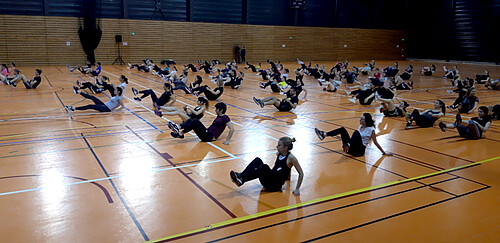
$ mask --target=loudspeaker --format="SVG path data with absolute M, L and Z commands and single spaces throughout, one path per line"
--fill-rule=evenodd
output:
M 307 0 L 291 0 L 290 3 L 290 8 L 303 9 L 305 9 L 306 1 Z
M 117 43 L 121 43 L 122 41 L 122 35 L 115 35 L 115 42 Z

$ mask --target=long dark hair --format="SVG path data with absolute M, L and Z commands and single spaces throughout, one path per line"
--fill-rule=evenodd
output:
M 209 103 L 208 100 L 202 97 L 198 97 L 198 101 L 200 101 L 205 107 L 207 111 L 209 107 Z
M 444 115 L 446 111 L 445 103 L 443 101 L 439 100 L 436 100 L 440 103 L 441 107 L 441 110 Z
M 366 126 L 369 127 L 375 127 L 375 123 L 371 115 L 372 114 L 366 113 L 363 114 L 363 115 L 365 119 Z

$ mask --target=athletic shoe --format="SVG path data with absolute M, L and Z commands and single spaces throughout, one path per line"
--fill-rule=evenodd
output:
M 153 102 L 153 103 L 155 110 L 159 111 L 160 109 L 161 111 L 161 106 L 159 105 L 155 102 Z
M 78 93 L 79 88 L 75 86 L 73 86 L 73 91 L 75 94 L 79 94 Z
M 321 83 L 320 79 L 317 80 L 319 84 L 319 86 L 322 86 L 322 81 Z
M 138 97 L 134 97 L 134 100 L 138 101 L 142 101 L 142 99 Z
M 76 83 L 79 88 L 82 84 L 78 79 L 76 82 Z
M 258 102 L 259 100 L 259 104 L 262 109 L 265 105 L 263 101 L 259 99 Z
M 264 89 L 265 89 L 265 84 L 261 82 L 260 85 L 261 88 Z
M 230 177 L 232 181 L 236 186 L 240 187 L 243 183 L 241 178 L 241 174 L 234 171 L 230 171 Z
M 171 136 L 175 138 L 184 138 L 184 135 L 181 135 L 175 132 L 171 132 Z
M 406 126 L 405 127 L 406 130 L 413 128 L 411 124 L 411 122 L 407 122 Z
M 325 136 L 325 133 L 322 131 L 316 128 L 315 127 L 315 132 L 318 137 L 320 140 L 324 140 Z
M 259 99 L 258 99 L 255 97 L 253 97 L 253 101 L 258 105 L 260 106 L 260 104 Z
M 74 110 L 75 109 L 71 106 L 65 106 L 66 112 L 67 110 L 68 116 L 69 118 L 73 119 L 72 114 L 72 113 Z
M 350 92 L 346 90 L 345 91 L 347 98 L 350 94 Z M 348 88 L 348 87 L 347 86 L 347 88 Z
M 349 100 L 349 101 L 355 104 L 356 104 L 356 98 L 347 99 Z
M 155 115 L 156 115 L 160 117 L 162 117 L 162 112 L 158 110 L 154 110 Z
M 462 119 L 460 114 L 457 114 L 456 117 L 455 125 L 458 125 L 462 123 Z
M 343 146 L 342 147 L 344 152 L 347 153 L 349 152 L 349 144 L 347 143 L 348 144 L 343 144 Z
M 446 125 L 442 122 L 439 123 L 439 128 L 440 128 L 442 132 L 446 132 Z
M 178 125 L 171 121 L 168 122 L 168 127 L 174 131 L 174 132 L 179 133 L 180 133 L 180 129 Z
M 134 95 L 138 95 L 138 93 L 137 88 L 136 90 L 133 86 L 131 89 L 132 89 Z

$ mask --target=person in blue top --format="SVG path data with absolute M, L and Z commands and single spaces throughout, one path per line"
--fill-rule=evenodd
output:
M 416 109 L 409 115 L 407 117 L 407 123 L 405 129 L 411 129 L 412 127 L 412 123 L 414 120 L 417 126 L 422 127 L 432 127 L 437 120 L 445 115 L 445 104 L 440 100 L 436 100 L 434 103 L 434 109 L 428 109 L 421 113 Z
M 97 68 L 96 66 L 95 70 L 91 71 L 90 74 L 95 77 L 95 76 L 99 76 L 101 72 L 102 69 L 101 64 L 100 62 L 97 62 Z
M 290 180 L 291 168 L 294 167 L 300 175 L 293 193 L 296 197 L 300 195 L 300 189 L 304 176 L 303 171 L 296 157 L 289 151 L 293 149 L 293 142 L 295 142 L 295 138 L 285 137 L 281 137 L 278 142 L 277 147 L 277 158 L 272 169 L 257 156 L 241 173 L 233 171 L 230 171 L 230 177 L 232 181 L 238 187 L 251 180 L 258 179 L 263 187 L 268 191 L 274 192 L 278 191 L 282 191 L 282 187 L 286 180 Z

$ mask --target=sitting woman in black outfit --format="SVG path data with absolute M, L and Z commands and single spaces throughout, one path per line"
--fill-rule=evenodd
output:
M 262 99 L 258 99 L 254 97 L 253 98 L 254 102 L 262 108 L 267 105 L 273 105 L 280 111 L 289 111 L 296 108 L 299 102 L 299 100 L 295 89 L 291 88 L 288 92 L 287 95 L 288 97 L 281 100 L 281 101 L 277 98 L 274 96 L 267 97 Z
M 137 94 L 142 94 L 142 96 L 141 97 L 134 97 L 134 100 L 141 101 L 145 98 L 149 96 L 150 96 L 152 101 L 155 108 L 158 106 L 166 106 L 166 105 L 170 106 L 174 104 L 176 100 L 175 95 L 172 88 L 170 83 L 164 83 L 163 87 L 164 91 L 160 97 L 158 98 L 154 91 L 150 89 L 139 91 L 136 89 L 132 87 L 132 90 L 135 96 L 139 95 Z
M 278 191 L 282 191 L 283 184 L 290 179 L 291 169 L 293 166 L 299 174 L 299 176 L 296 187 L 293 193 L 296 197 L 300 195 L 300 187 L 303 180 L 304 174 L 300 165 L 296 157 L 289 151 L 293 149 L 293 142 L 295 142 L 295 138 L 285 137 L 280 138 L 276 147 L 278 152 L 276 161 L 272 169 L 268 165 L 263 163 L 259 157 L 256 158 L 240 173 L 233 171 L 230 172 L 230 177 L 233 183 L 234 183 L 239 187 L 250 180 L 258 179 L 263 187 L 268 191 L 274 192 Z
M 197 88 L 192 89 L 193 92 L 197 92 L 196 95 L 198 96 L 203 93 L 208 100 L 216 100 L 223 94 L 224 90 L 224 83 L 222 79 L 218 79 L 216 82 L 217 86 L 216 88 L 212 90 L 212 89 L 207 86 L 208 85 L 201 86 Z
M 445 115 L 445 104 L 440 100 L 436 100 L 434 103 L 434 109 L 430 109 L 426 110 L 422 113 L 421 113 L 416 109 L 408 116 L 407 117 L 407 123 L 405 129 L 409 129 L 412 128 L 412 123 L 414 120 L 416 124 L 420 127 L 432 127 L 437 120 Z
M 478 110 L 478 117 L 475 117 L 468 121 L 462 121 L 460 114 L 457 114 L 455 123 L 446 124 L 442 122 L 439 123 L 439 126 L 443 132 L 450 128 L 456 128 L 461 136 L 462 137 L 473 140 L 481 138 L 483 133 L 487 131 L 491 124 L 491 117 L 488 115 L 489 111 L 488 107 L 484 106 L 480 106 Z
M 209 109 L 209 101 L 202 97 L 199 97 L 197 102 L 197 106 L 193 108 L 187 107 L 189 106 L 184 106 L 182 110 L 176 107 L 165 107 L 157 105 L 155 110 L 155 114 L 161 117 L 162 115 L 173 116 L 177 115 L 183 122 L 191 118 L 192 119 L 200 119 L 204 116 L 204 112 Z M 160 111 L 160 107 L 162 110 L 164 111 Z

